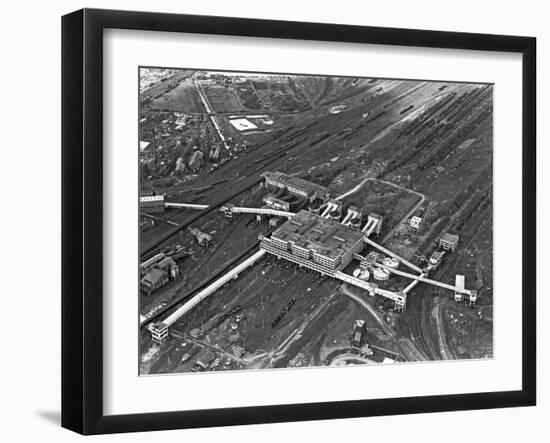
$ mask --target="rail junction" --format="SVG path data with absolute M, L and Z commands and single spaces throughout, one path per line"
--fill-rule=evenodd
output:
M 276 219 L 287 219 L 269 236 L 260 235 L 260 249 L 194 295 L 161 321 L 154 322 L 148 326 L 154 340 L 158 342 L 164 341 L 168 336 L 169 327 L 203 300 L 263 258 L 268 253 L 314 271 L 362 289 L 372 296 L 379 295 L 393 301 L 397 312 L 405 311 L 408 293 L 419 283 L 424 283 L 454 292 L 456 301 L 462 301 L 464 296 L 469 297 L 471 307 L 476 302 L 476 291 L 464 289 L 464 276 L 458 276 L 454 286 L 427 277 L 436 267 L 433 263 L 421 268 L 370 238 L 382 232 L 383 217 L 374 213 L 368 215 L 363 226 L 356 224 L 363 218 L 361 213 L 357 208 L 350 206 L 344 216 L 341 200 L 327 199 L 316 213 L 302 208 L 298 213 L 273 207 L 241 207 L 227 202 L 229 198 L 215 205 L 164 202 L 165 208 L 183 208 L 210 212 L 217 207 L 228 218 L 232 218 L 234 214 L 255 214 L 259 217 L 267 216 Z M 363 278 L 350 275 L 343 270 L 354 259 L 359 261 L 366 274 L 372 273 L 377 281 L 367 281 Z M 400 291 L 386 289 L 381 282 L 393 274 L 412 281 Z M 294 193 L 305 199 L 309 194 L 307 190 L 299 189 Z M 365 246 L 369 247 L 379 252 L 370 252 L 367 256 L 360 254 Z M 418 274 L 396 269 L 401 263 Z M 303 181 L 295 180 L 291 183 L 303 186 Z M 319 188 L 317 184 L 314 192 L 319 193 Z M 273 184 L 273 176 L 268 176 Z M 276 177 L 282 177 L 281 172 Z

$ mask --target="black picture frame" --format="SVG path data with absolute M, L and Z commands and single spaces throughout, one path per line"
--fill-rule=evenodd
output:
M 141 12 L 84 9 L 63 16 L 62 24 L 62 426 L 82 434 L 95 434 L 340 418 L 525 406 L 536 404 L 536 138 L 536 38 L 493 35 L 310 23 Z M 522 118 L 523 197 L 522 318 L 522 389 L 514 391 L 465 394 L 264 406 L 106 416 L 103 411 L 103 310 L 102 297 L 103 275 L 103 150 L 102 146 L 103 128 L 103 31 L 108 28 L 325 41 L 508 52 L 522 54 L 523 77 Z

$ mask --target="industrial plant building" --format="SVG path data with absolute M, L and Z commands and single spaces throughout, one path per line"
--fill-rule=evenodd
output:
M 263 199 L 263 203 L 267 206 L 276 209 L 284 211 L 289 211 L 290 209 L 290 204 L 289 202 L 276 197 L 276 196 L 272 194 L 267 194 Z
M 285 190 L 292 194 L 302 198 L 306 198 L 311 201 L 318 199 L 325 201 L 330 198 L 330 190 L 326 187 L 317 184 L 297 177 L 287 175 L 281 172 L 272 172 L 266 171 L 260 175 L 265 179 L 265 187 L 274 191 Z
M 459 240 L 459 236 L 457 235 L 452 234 L 448 233 L 445 233 L 440 239 L 439 246 L 446 250 L 448 250 L 454 252 L 454 251 L 458 245 Z
M 353 254 L 362 251 L 364 244 L 363 239 L 364 233 L 341 224 L 337 221 L 325 218 L 306 210 L 302 210 L 274 231 L 270 238 L 261 236 L 261 248 L 269 253 L 330 276 L 343 269 L 353 258 Z
M 140 196 L 139 204 L 140 210 L 147 213 L 164 212 L 165 205 L 164 196 L 162 195 L 155 195 L 153 196 Z
M 161 252 L 140 265 L 140 288 L 143 293 L 150 295 L 155 290 L 165 285 L 169 282 L 177 278 L 179 274 L 179 269 L 176 262 L 171 258 L 162 253 Z

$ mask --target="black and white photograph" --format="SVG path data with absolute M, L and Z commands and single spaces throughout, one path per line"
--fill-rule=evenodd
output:
M 493 84 L 454 81 L 225 71 L 179 67 L 140 66 L 138 71 L 139 127 L 138 160 L 139 172 L 139 263 L 139 288 L 139 375 L 148 375 L 337 366 L 424 363 L 446 360 L 494 359 L 493 344 L 493 262 Z
M 550 384 L 539 381 L 549 361 L 550 322 L 546 322 L 550 236 L 550 158 L 541 142 L 550 113 L 550 32 L 542 1 L 526 0 L 521 5 L 465 0 L 451 9 L 434 0 L 397 0 L 387 4 L 342 0 L 338 2 L 259 1 L 155 2 L 140 0 L 86 1 L 8 2 L 2 27 L 3 81 L 3 298 L 2 441 L 74 443 L 92 435 L 94 441 L 231 443 L 360 442 L 439 443 L 520 442 L 528 435 L 546 435 L 550 404 Z

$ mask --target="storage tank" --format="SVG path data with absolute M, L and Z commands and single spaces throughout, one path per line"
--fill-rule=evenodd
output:
M 366 269 L 360 273 L 359 278 L 365 281 L 367 281 L 370 277 L 370 272 Z
M 373 275 L 376 280 L 381 281 L 385 281 L 389 279 L 390 272 L 387 270 L 383 268 L 377 268 L 373 271 Z
M 358 278 L 361 273 L 361 269 L 360 268 L 356 268 L 353 272 L 352 275 L 357 278 Z
M 397 269 L 399 265 L 399 261 L 396 259 L 392 257 L 388 257 L 383 260 L 383 264 L 388 267 L 393 269 Z

